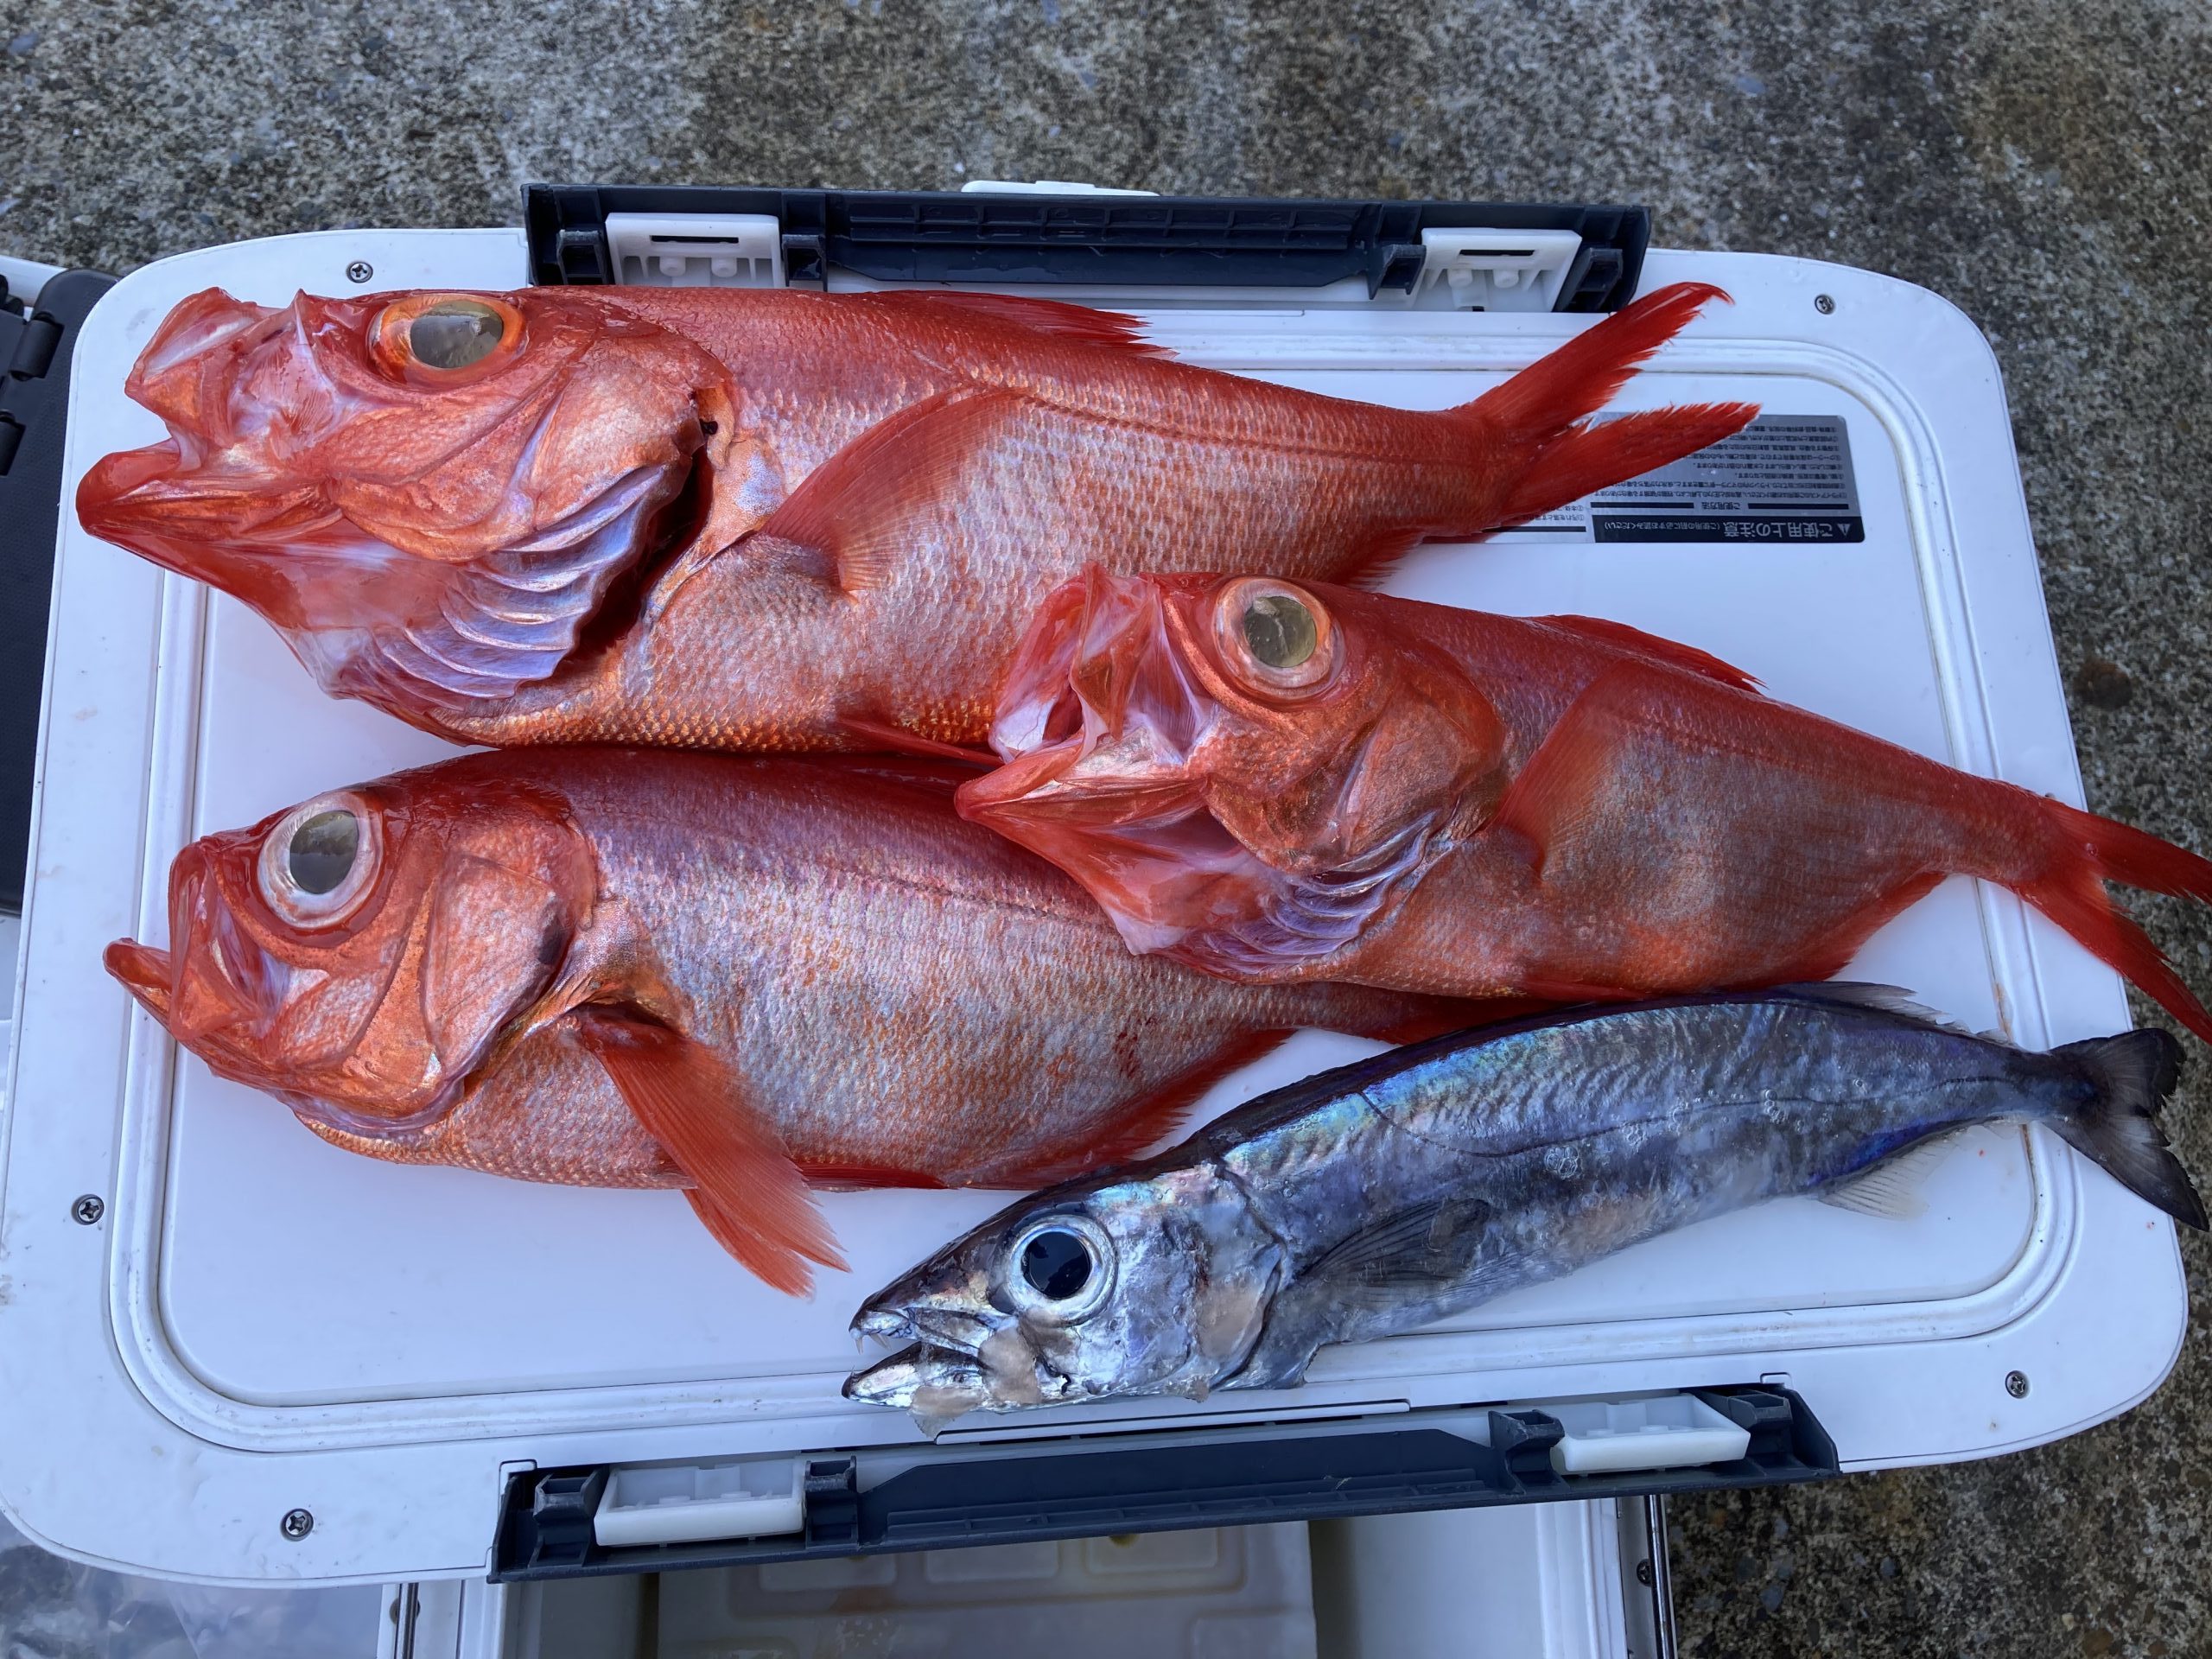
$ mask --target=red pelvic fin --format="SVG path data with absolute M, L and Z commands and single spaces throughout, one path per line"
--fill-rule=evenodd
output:
M 1173 355 L 1169 351 L 1142 338 L 1141 321 L 1121 313 L 1044 299 L 973 292 L 925 292 L 911 290 L 870 295 L 868 303 L 890 311 L 914 314 L 945 313 L 963 320 L 1000 325 L 1093 346 L 1163 359 Z
M 1698 648 L 1655 635 L 1625 624 L 1608 620 L 1569 614 L 1537 617 L 1530 620 L 1543 625 L 1574 633 L 1600 644 L 1627 651 L 1651 660 L 1697 673 L 1738 690 L 1758 693 L 1761 683 L 1750 674 Z
M 585 1007 L 573 1016 L 579 1041 L 601 1062 L 640 1123 L 695 1185 L 694 1205 L 723 1246 L 766 1282 L 792 1295 L 809 1294 L 813 1279 L 806 1260 L 841 1269 L 845 1264 L 797 1166 L 785 1153 L 773 1128 L 728 1066 L 706 1046 L 662 1025 L 605 1010 Z
M 1020 401 L 1015 393 L 957 388 L 938 393 L 884 419 L 815 468 L 752 534 L 753 538 L 785 542 L 820 552 L 830 567 L 830 581 L 849 594 L 881 585 L 906 551 L 913 509 L 931 500 L 958 499 L 954 480 L 1005 411 Z

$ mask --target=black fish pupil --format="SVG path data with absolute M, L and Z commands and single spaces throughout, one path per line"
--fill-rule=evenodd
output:
M 1020 1266 L 1024 1279 L 1037 1292 L 1049 1300 L 1063 1301 L 1080 1293 L 1089 1282 L 1093 1267 L 1090 1249 L 1084 1241 L 1071 1232 L 1056 1229 L 1037 1233 L 1023 1248 Z
M 1270 667 L 1283 671 L 1298 667 L 1311 658 L 1318 642 L 1318 629 L 1310 610 L 1288 594 L 1268 594 L 1256 599 L 1246 608 L 1242 621 L 1246 642 L 1255 659 Z
M 434 369 L 450 370 L 468 366 L 484 359 L 499 342 L 505 332 L 505 320 L 494 308 L 474 301 L 444 302 L 417 315 L 408 327 L 408 346 L 417 362 Z
M 328 810 L 308 817 L 294 830 L 287 849 L 287 867 L 293 883 L 303 893 L 314 895 L 328 893 L 339 887 L 350 873 L 359 851 L 359 825 L 354 813 L 341 808 Z

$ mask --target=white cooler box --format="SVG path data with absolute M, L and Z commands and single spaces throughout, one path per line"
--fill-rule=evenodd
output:
M 1324 1352 L 1303 1389 L 963 1420 L 931 1445 L 905 1416 L 843 1402 L 857 1300 L 1007 1201 L 995 1192 L 840 1192 L 823 1203 L 853 1262 L 802 1303 L 768 1290 L 718 1250 L 677 1194 L 542 1186 L 350 1156 L 179 1051 L 100 969 L 109 939 L 164 938 L 167 865 L 193 837 L 448 751 L 381 713 L 321 696 L 268 626 L 241 607 L 89 537 L 61 513 L 0 1199 L 0 1504 L 25 1531 L 67 1554 L 162 1574 L 257 1585 L 531 1578 L 777 1562 L 1559 1498 L 1605 1498 L 1984 1456 L 2070 1434 L 2139 1402 L 2174 1362 L 2187 1308 L 2171 1225 L 2042 1130 L 1977 1130 L 1952 1145 L 1910 1222 L 1787 1200 L 1704 1224 L 1408 1336 Z M 1365 278 L 1312 268 L 1287 290 L 1228 258 L 1225 287 L 1179 287 L 1174 252 L 1091 264 L 1101 281 L 999 286 L 1127 306 L 1185 360 L 1347 397 L 1429 409 L 1466 401 L 1589 324 L 1550 306 L 1697 278 L 1732 293 L 1659 354 L 1615 407 L 1748 397 L 1764 422 L 1707 456 L 1483 544 L 1420 549 L 1391 579 L 1394 592 L 1511 613 L 1591 613 L 1691 643 L 1756 673 L 1775 694 L 1973 772 L 2082 799 L 1995 361 L 1967 318 L 1929 291 L 1865 272 L 1776 257 L 1649 251 L 1636 212 L 1463 219 L 1402 203 L 1366 208 Z M 118 282 L 76 337 L 60 499 L 99 454 L 162 433 L 120 390 L 130 361 L 175 302 L 211 283 L 264 303 L 372 287 L 504 288 L 563 276 L 724 282 L 1051 276 L 1052 246 L 990 262 L 969 197 L 848 198 L 821 192 L 632 193 L 661 222 L 624 216 L 621 192 L 532 191 L 530 231 L 331 232 L 167 258 Z M 1952 880 L 1878 934 L 1849 969 L 2037 1047 L 2121 1029 L 2128 1012 L 2117 977 L 2002 890 Z M 1201 1116 L 1373 1046 L 1309 1033 L 1211 1090 Z M 1232 254 L 1338 222 L 1244 205 L 1215 213 Z M 1152 228 L 1192 204 L 1112 197 L 1108 211 L 1060 194 L 1039 208 Z

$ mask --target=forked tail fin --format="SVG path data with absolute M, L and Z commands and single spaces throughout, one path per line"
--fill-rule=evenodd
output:
M 2048 799 L 2031 798 L 2044 815 L 2052 849 L 2040 873 L 2027 880 L 2005 882 L 2093 953 L 2127 977 L 2196 1036 L 2212 1043 L 2212 1017 L 2159 949 L 2139 927 L 2113 904 L 2102 884 L 2109 880 L 2149 891 L 2212 903 L 2212 861 L 2138 830 Z
M 2164 1031 L 2146 1028 L 2063 1046 L 2053 1055 L 2073 1058 L 2088 1074 L 2095 1091 L 2093 1101 L 2078 1114 L 2051 1120 L 2056 1132 L 2133 1192 L 2184 1224 L 2203 1230 L 2208 1223 L 2202 1202 L 2152 1116 L 2178 1082 L 2179 1044 Z
M 1695 452 L 1739 429 L 1758 415 L 1758 405 L 1738 403 L 1687 405 L 1632 414 L 1590 427 L 1579 424 L 1608 403 L 1649 355 L 1681 329 L 1710 300 L 1728 298 L 1722 289 L 1708 283 L 1677 283 L 1645 296 L 1474 401 L 1451 412 L 1480 423 L 1491 441 L 1527 462 L 1508 489 L 1497 523 L 1520 522 Z

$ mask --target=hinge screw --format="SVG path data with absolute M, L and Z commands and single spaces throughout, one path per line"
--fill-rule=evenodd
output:
M 315 1519 L 310 1511 L 302 1508 L 296 1508 L 286 1512 L 280 1522 L 280 1531 L 287 1540 L 296 1541 L 306 1538 L 314 1529 Z
M 87 1193 L 76 1198 L 71 1207 L 71 1215 L 75 1221 L 83 1225 L 94 1225 L 101 1220 L 105 1211 L 105 1202 L 99 1195 Z
M 1816 310 L 1823 315 L 1831 315 L 1836 310 L 1836 302 L 1832 296 L 1823 293 L 1816 296 L 1814 302 Z
M 1636 1577 L 1639 1585 L 1647 1587 L 1651 1586 L 1654 1581 L 1654 1575 L 1651 1561 L 1647 1559 L 1638 1561 L 1636 1567 Z
M 2008 1373 L 2005 1380 L 2005 1386 L 2008 1395 L 2016 1399 L 2024 1398 L 2030 1391 L 2029 1380 L 2024 1372 L 2014 1370 Z
M 367 261 L 355 260 L 348 264 L 346 273 L 350 281 L 357 284 L 367 283 L 374 276 L 373 267 Z

